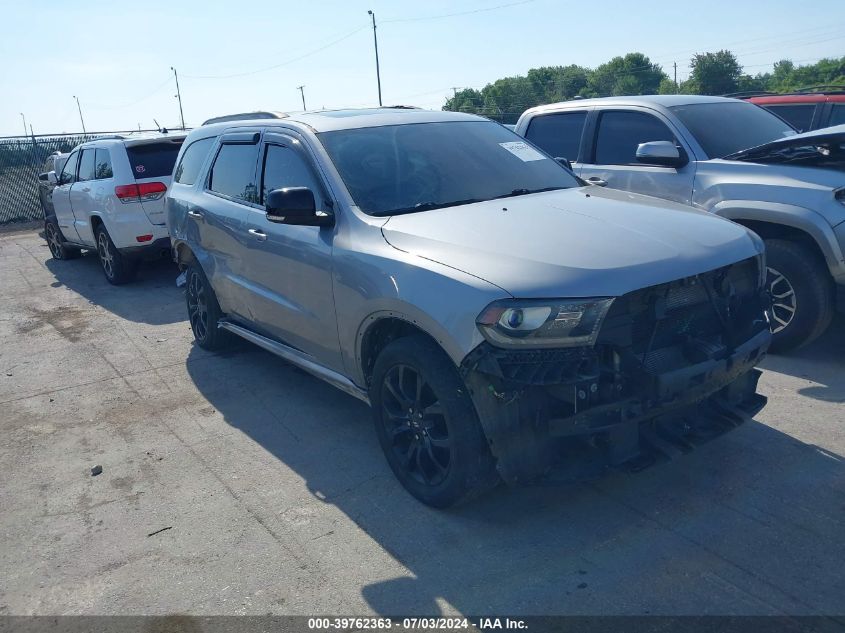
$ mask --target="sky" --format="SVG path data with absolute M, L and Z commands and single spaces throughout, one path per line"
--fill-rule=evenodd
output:
M 22 135 L 24 128 L 21 112 L 36 134 L 82 131 L 75 95 L 79 100 L 87 131 L 113 131 L 181 124 L 172 67 L 178 71 L 186 126 L 196 126 L 211 116 L 259 110 L 302 111 L 301 84 L 308 109 L 378 105 L 372 25 L 367 10 L 375 11 L 384 105 L 407 104 L 439 110 L 455 87 L 479 88 L 501 77 L 525 74 L 532 67 L 573 64 L 594 67 L 616 56 L 639 50 L 671 75 L 677 61 L 679 81 L 688 76 L 690 56 L 697 52 L 731 49 L 749 74 L 770 70 L 775 61 L 786 58 L 802 64 L 845 55 L 845 15 L 841 0 L 783 0 L 631 1 L 574 2 L 570 0 L 464 0 L 460 1 L 350 0 L 273 1 L 151 0 L 74 0 L 42 4 L 30 0 L 0 0 L 4 26 L 0 49 L 0 135 Z

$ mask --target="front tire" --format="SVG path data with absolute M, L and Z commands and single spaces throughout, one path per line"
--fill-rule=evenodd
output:
M 370 396 L 377 435 L 391 469 L 408 492 L 425 504 L 439 508 L 449 507 L 469 499 L 495 486 L 499 480 L 495 470 L 495 464 L 467 389 L 450 359 L 432 342 L 421 336 L 408 336 L 392 342 L 376 358 L 370 389 Z
M 98 257 L 105 276 L 108 282 L 114 285 L 121 285 L 130 282 L 135 278 L 138 267 L 138 262 L 123 255 L 114 245 L 104 225 L 100 224 L 96 231 Z
M 56 222 L 52 219 L 45 220 L 45 237 L 53 259 L 62 260 L 74 259 L 81 256 L 81 249 L 68 245 L 64 238 L 60 228 Z
M 218 328 L 218 322 L 223 316 L 215 294 L 208 280 L 200 266 L 195 262 L 187 267 L 185 293 L 189 319 L 192 331 L 197 344 L 202 348 L 211 351 L 222 349 L 228 342 L 227 332 Z
M 803 346 L 820 336 L 830 324 L 834 313 L 834 289 L 832 280 L 824 263 L 810 248 L 792 241 L 772 239 L 766 241 L 767 280 L 766 284 L 772 298 L 771 325 L 773 336 L 771 348 L 772 352 L 783 352 Z

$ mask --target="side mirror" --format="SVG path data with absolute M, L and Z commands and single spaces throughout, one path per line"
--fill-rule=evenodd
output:
M 265 201 L 266 216 L 268 221 L 292 225 L 311 226 L 331 226 L 334 222 L 333 215 L 317 211 L 313 192 L 308 187 L 290 187 L 272 190 L 268 194 Z
M 682 156 L 677 146 L 672 141 L 653 141 L 639 144 L 636 153 L 636 159 L 640 162 L 646 164 L 673 167 L 680 167 L 688 163 L 686 155 Z
M 554 160 L 564 167 L 570 171 L 573 171 L 572 165 L 569 159 L 568 159 L 564 157 L 555 157 Z
M 58 184 L 58 179 L 56 175 L 55 171 L 49 171 L 46 176 L 47 181 L 52 185 L 54 186 Z

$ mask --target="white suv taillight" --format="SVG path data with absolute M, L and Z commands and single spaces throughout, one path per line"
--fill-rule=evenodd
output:
M 134 203 L 136 202 L 157 200 L 163 197 L 168 187 L 163 182 L 150 182 L 127 185 L 120 185 L 115 187 L 115 196 L 123 203 Z

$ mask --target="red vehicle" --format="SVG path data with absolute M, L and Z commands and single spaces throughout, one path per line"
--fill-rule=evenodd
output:
M 768 109 L 788 122 L 800 132 L 804 132 L 836 125 L 845 124 L 845 86 L 814 86 L 800 89 L 791 93 L 773 93 L 763 92 L 726 95 L 744 99 Z

